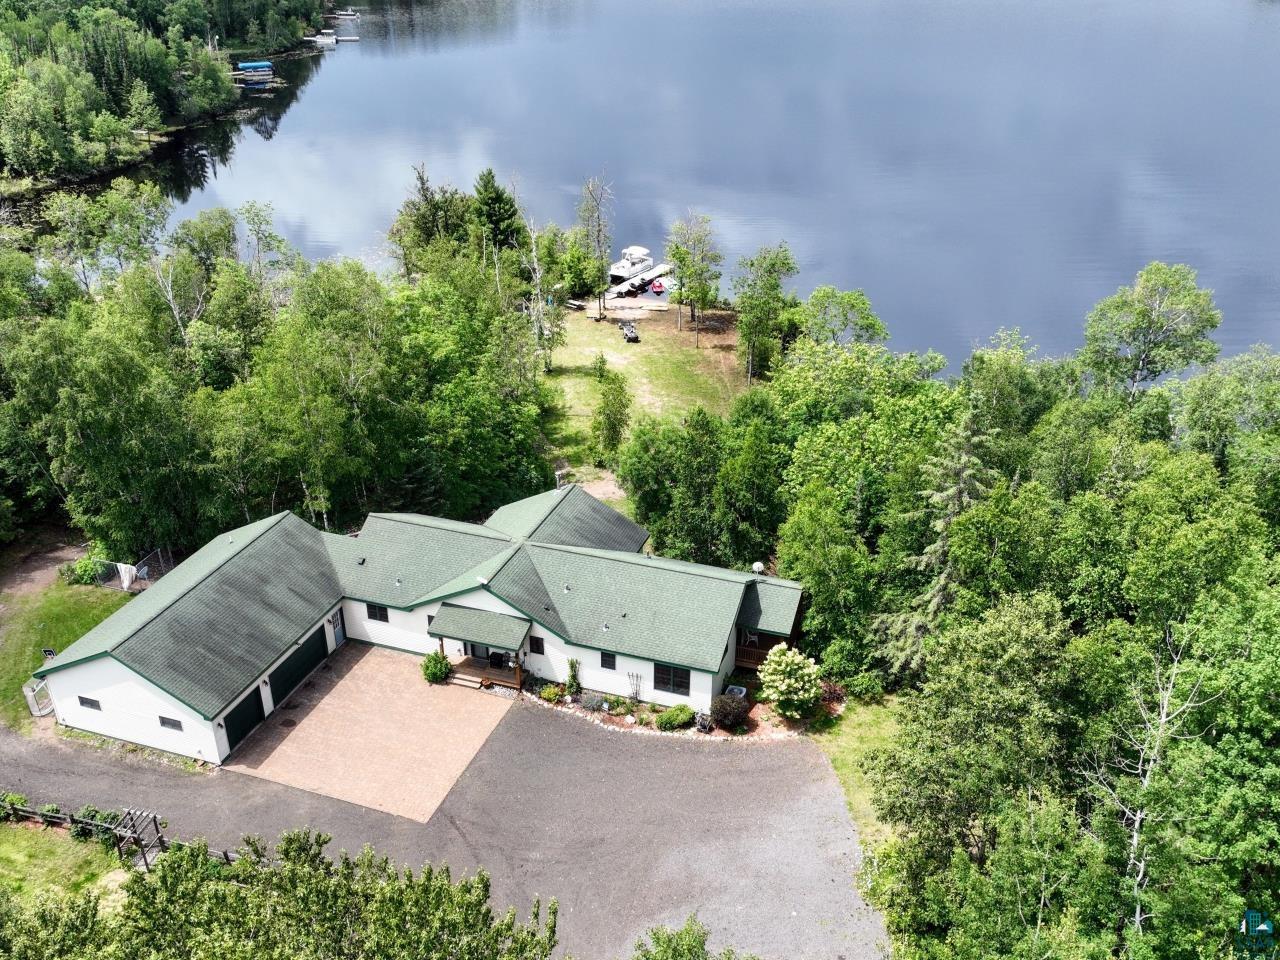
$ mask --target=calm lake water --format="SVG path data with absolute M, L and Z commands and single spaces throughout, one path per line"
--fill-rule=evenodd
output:
M 1076 348 L 1087 309 L 1153 259 L 1189 262 L 1215 291 L 1226 316 L 1218 337 L 1228 353 L 1280 336 L 1280 3 L 1255 0 L 687 0 L 446 0 L 419 2 L 371 0 L 353 28 L 362 39 L 322 55 L 280 64 L 292 87 L 272 99 L 254 101 L 252 119 L 206 129 L 154 169 L 181 202 L 179 214 L 256 199 L 273 203 L 282 232 L 311 259 L 347 254 L 385 265 L 385 232 L 422 162 L 433 180 L 467 187 L 486 165 L 515 187 L 537 221 L 571 222 L 582 179 L 603 172 L 616 193 L 614 248 L 636 242 L 660 252 L 668 223 L 691 208 L 711 214 L 728 263 L 764 244 L 788 240 L 803 268 L 794 285 L 803 296 L 818 282 L 864 287 L 891 330 L 895 349 L 938 348 L 955 361 L 1001 326 L 1019 326 L 1048 354 Z

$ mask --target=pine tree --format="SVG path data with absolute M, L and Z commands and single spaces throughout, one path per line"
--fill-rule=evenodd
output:
M 991 440 L 990 435 L 977 428 L 972 409 L 948 431 L 938 452 L 927 459 L 922 468 L 925 489 L 920 492 L 926 506 L 916 515 L 929 517 L 933 539 L 919 555 L 908 558 L 909 567 L 929 577 L 927 585 L 904 612 L 880 616 L 877 623 L 881 638 L 881 653 L 893 674 L 900 676 L 918 673 L 924 665 L 926 638 L 935 632 L 955 596 L 956 578 L 950 555 L 950 530 L 956 519 L 986 495 L 996 473 L 982 462 L 981 453 Z

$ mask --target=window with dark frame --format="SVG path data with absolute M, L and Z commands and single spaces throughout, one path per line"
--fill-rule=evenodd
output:
M 600 664 L 602 669 L 611 670 L 616 670 L 616 656 L 614 653 L 601 651 L 600 656 Z
M 529 653 L 542 655 L 545 651 L 543 638 L 532 635 L 530 635 L 528 639 Z
M 97 711 L 101 711 L 101 705 L 98 700 L 82 696 L 78 696 L 79 706 L 84 708 Z
M 656 690 L 684 696 L 688 695 L 690 691 L 690 671 L 686 668 L 661 664 L 654 664 L 654 686 Z
M 367 619 L 380 622 L 389 622 L 389 615 L 387 607 L 379 605 L 366 603 Z
M 163 716 L 159 716 L 160 727 L 167 729 L 179 731 L 183 731 L 183 725 L 181 721 Z

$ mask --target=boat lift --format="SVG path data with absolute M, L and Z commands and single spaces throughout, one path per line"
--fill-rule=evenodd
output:
M 646 271 L 612 286 L 606 292 L 606 298 L 616 298 L 625 297 L 628 293 L 641 291 L 655 280 L 672 272 L 673 268 L 670 264 L 661 263 Z

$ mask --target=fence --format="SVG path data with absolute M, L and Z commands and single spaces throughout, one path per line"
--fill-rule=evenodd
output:
M 135 592 L 145 589 L 156 582 L 173 569 L 176 565 L 173 553 L 169 548 L 162 547 L 152 551 L 132 565 L 132 571 L 126 572 L 119 563 L 97 560 L 96 582 L 100 586 Z
M 184 842 L 167 837 L 163 828 L 163 820 L 153 811 L 126 808 L 116 821 L 101 820 L 64 813 L 50 807 L 40 809 L 11 802 L 0 795 L 0 804 L 7 813 L 7 817 L 0 817 L 11 821 L 20 820 L 87 831 L 87 838 L 112 838 L 114 848 L 120 859 L 127 862 L 137 856 L 145 870 L 149 872 L 157 856 L 171 848 L 187 846 Z M 211 858 L 227 864 L 233 863 L 237 858 L 236 854 L 227 850 L 216 851 L 210 848 L 209 854 Z

